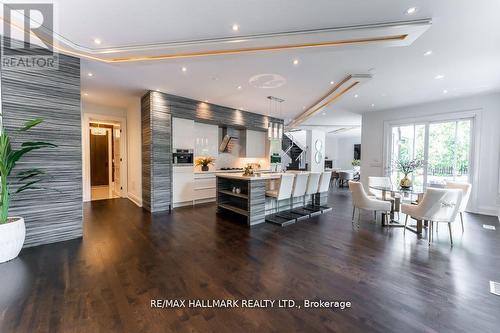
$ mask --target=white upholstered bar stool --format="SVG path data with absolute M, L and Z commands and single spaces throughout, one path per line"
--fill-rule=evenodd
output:
M 408 215 L 417 220 L 425 220 L 429 221 L 428 238 L 429 246 L 433 237 L 433 227 L 435 222 L 439 223 L 440 222 L 448 223 L 449 232 L 451 245 L 453 245 L 452 233 L 451 228 L 451 223 L 454 222 L 459 211 L 462 198 L 462 190 L 458 189 L 449 189 L 427 188 L 427 189 L 422 200 L 418 205 L 402 204 L 402 213 L 406 214 L 405 229 L 407 225 Z
M 319 196 L 323 193 L 327 193 L 329 191 L 331 182 L 332 172 L 330 171 L 325 171 L 321 173 L 321 174 L 319 182 L 318 190 L 317 192 Z M 332 208 L 328 206 L 320 205 L 319 206 L 322 212 L 326 212 L 332 210 Z
M 464 232 L 463 213 L 465 211 L 470 197 L 472 185 L 470 183 L 450 182 L 446 181 L 446 188 L 449 189 L 458 189 L 462 190 L 462 199 L 459 210 L 460 217 L 462 229 L 462 232 Z
M 292 193 L 293 188 L 293 184 L 295 176 L 294 174 L 282 174 L 280 178 L 280 183 L 279 181 L 278 189 L 274 190 L 266 190 L 266 196 L 271 197 L 275 199 L 276 212 L 278 212 L 279 206 L 279 201 L 290 198 Z
M 309 174 L 306 191 L 304 198 L 304 209 L 310 211 L 310 215 L 312 216 L 321 214 L 321 210 L 316 207 L 312 205 L 306 205 L 307 197 L 316 194 L 318 190 L 321 173 L 315 172 L 314 172 L 309 173 Z
M 288 218 L 300 220 L 310 217 L 308 212 L 298 211 L 293 209 L 294 199 L 300 197 L 304 197 L 306 193 L 308 179 L 310 174 L 306 172 L 302 172 L 300 173 L 295 173 L 295 178 L 293 184 L 293 188 L 290 199 L 290 212 L 279 213 L 278 216 Z

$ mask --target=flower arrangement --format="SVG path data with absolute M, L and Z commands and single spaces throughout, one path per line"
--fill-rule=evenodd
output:
M 353 167 L 357 167 L 361 165 L 361 161 L 358 159 L 353 159 L 351 163 Z
M 206 157 L 201 157 L 197 158 L 195 162 L 195 166 L 201 166 L 201 170 L 204 171 L 208 171 L 209 167 L 208 166 L 213 164 L 215 160 L 215 158 L 208 156 Z
M 411 180 L 407 176 L 420 168 L 424 165 L 424 161 L 420 158 L 410 159 L 404 158 L 400 158 L 393 162 L 395 169 L 404 174 L 404 178 L 400 182 L 400 186 L 403 188 L 407 188 L 411 187 Z

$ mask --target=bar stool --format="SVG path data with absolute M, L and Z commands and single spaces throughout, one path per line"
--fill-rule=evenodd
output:
M 275 198 L 276 213 L 268 217 L 266 215 L 266 221 L 284 226 L 290 224 L 295 223 L 295 219 L 288 219 L 278 216 L 279 208 L 279 201 L 286 199 L 290 199 L 292 193 L 295 174 L 282 174 L 280 178 L 280 182 L 277 190 L 267 190 L 265 194 L 268 197 Z
M 293 188 L 290 199 L 290 211 L 284 212 L 282 213 L 278 213 L 279 218 L 280 217 L 299 220 L 309 218 L 309 211 L 301 212 L 293 210 L 294 199 L 298 197 L 304 197 L 306 192 L 309 175 L 308 173 L 296 173 L 294 181 Z
M 318 195 L 321 195 L 322 193 L 326 193 L 329 191 L 330 185 L 330 180 L 332 175 L 332 171 L 325 171 L 321 173 L 318 190 Z M 319 207 L 323 213 L 327 212 L 333 209 L 332 208 L 332 207 L 320 204 L 319 199 L 318 201 Z
M 313 205 L 306 205 L 306 196 L 310 196 L 315 194 L 318 192 L 319 184 L 321 173 L 314 172 L 310 172 L 312 173 L 309 173 L 308 181 L 306 191 L 304 198 L 304 209 L 308 210 L 310 215 L 313 216 L 321 214 L 321 210 L 316 207 Z

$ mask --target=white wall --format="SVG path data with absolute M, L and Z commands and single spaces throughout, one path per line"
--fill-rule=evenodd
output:
M 138 98 L 132 102 L 127 109 L 127 120 L 128 162 L 128 197 L 138 205 L 142 207 L 142 140 L 141 117 L 141 113 L 140 98 Z
M 325 142 L 325 132 L 318 130 L 306 130 L 306 140 L 308 149 L 307 150 L 306 157 L 308 165 L 308 170 L 312 172 L 320 172 L 324 171 Z M 322 158 L 318 164 L 315 159 L 316 151 L 320 153 Z M 317 140 L 321 142 L 321 149 L 317 151 L 316 144 Z
M 326 155 L 329 159 L 333 161 L 333 168 L 352 169 L 352 161 L 354 158 L 354 144 L 361 144 L 361 136 L 347 137 L 338 137 L 334 135 L 327 135 L 326 140 Z M 362 156 L 363 154 L 363 146 L 362 148 Z
M 499 201 L 500 185 L 499 177 L 500 161 L 499 157 L 500 147 L 500 93 L 456 99 L 382 111 L 364 113 L 362 119 L 362 161 L 361 165 L 362 175 L 362 181 L 366 184 L 367 176 L 382 176 L 384 172 L 383 153 L 385 124 L 392 121 L 423 117 L 436 117 L 440 115 L 451 115 L 466 112 L 477 114 L 476 125 L 479 132 L 476 144 L 478 157 L 475 167 L 477 171 L 477 181 L 474 185 L 470 206 L 473 212 L 492 215 L 497 215 L 499 211 Z

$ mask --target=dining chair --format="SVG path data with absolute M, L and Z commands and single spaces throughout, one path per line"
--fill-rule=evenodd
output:
M 358 212 L 357 223 L 359 227 L 360 210 L 370 210 L 375 212 L 375 219 L 376 217 L 376 212 L 379 211 L 383 213 L 386 217 L 389 216 L 391 208 L 391 203 L 387 201 L 379 200 L 375 198 L 368 196 L 364 189 L 363 185 L 359 182 L 353 181 L 349 181 L 349 188 L 352 194 L 352 199 L 353 209 L 352 218 L 353 224 L 356 211 L 358 208 Z
M 353 172 L 347 171 L 339 171 L 339 187 L 343 187 L 345 184 L 345 183 L 350 181 L 353 180 L 354 176 Z
M 462 198 L 462 191 L 458 189 L 449 189 L 427 188 L 422 200 L 417 205 L 407 204 L 401 204 L 402 213 L 406 214 L 405 225 L 405 232 L 407 225 L 409 216 L 416 220 L 424 220 L 429 221 L 428 240 L 429 246 L 432 240 L 434 223 L 448 223 L 449 232 L 451 245 L 453 246 L 453 241 L 451 227 L 451 223 L 454 222 L 459 211 Z
M 401 198 L 400 194 L 396 193 L 391 194 L 391 196 L 386 198 L 383 197 L 383 191 L 370 188 L 373 186 L 391 188 L 392 184 L 390 177 L 379 177 L 369 176 L 368 179 L 369 190 L 369 194 L 374 196 L 380 200 L 386 200 L 391 201 L 394 206 L 394 210 L 398 215 L 399 220 L 400 208 L 400 204 Z
M 446 184 L 446 188 L 451 189 L 458 189 L 462 190 L 462 199 L 459 210 L 460 217 L 462 229 L 462 232 L 464 232 L 463 212 L 465 212 L 470 197 L 472 186 L 470 183 L 452 182 L 447 181 Z
M 310 205 L 306 205 L 306 201 L 308 196 L 311 196 L 317 193 L 318 190 L 321 173 L 317 172 L 310 172 L 309 174 L 306 191 L 306 195 L 304 197 L 304 209 L 310 211 L 310 215 L 312 216 L 321 214 L 321 210 L 316 208 L 312 204 Z

